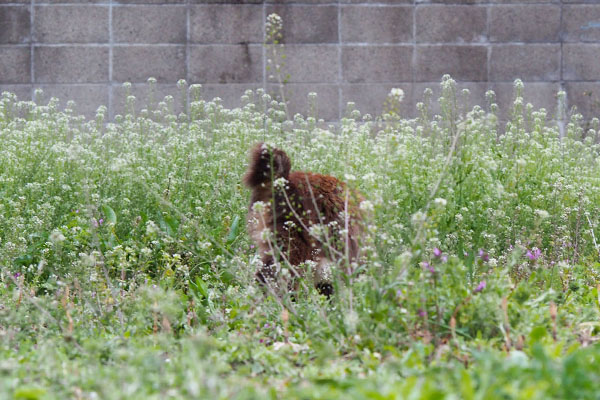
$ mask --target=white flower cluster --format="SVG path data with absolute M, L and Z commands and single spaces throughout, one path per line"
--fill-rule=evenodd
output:
M 399 88 L 392 88 L 389 95 L 390 97 L 399 102 L 402 102 L 404 98 L 404 94 L 405 95 L 403 90 Z

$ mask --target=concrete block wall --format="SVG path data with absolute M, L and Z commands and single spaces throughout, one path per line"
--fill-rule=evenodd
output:
M 511 99 L 514 79 L 521 78 L 525 83 L 526 100 L 553 111 L 556 103 L 555 93 L 562 89 L 567 92 L 569 105 L 576 105 L 587 117 L 600 116 L 600 0 L 119 0 L 0 0 L 0 90 L 14 91 L 22 98 L 32 98 L 35 88 L 43 88 L 46 97 L 76 100 L 78 111 L 91 116 L 100 104 L 108 105 L 111 116 L 124 110 L 124 81 L 132 82 L 132 93 L 142 100 L 148 91 L 147 77 L 156 77 L 158 95 L 177 94 L 176 82 L 183 78 L 189 83 L 202 83 L 205 98 L 221 97 L 227 106 L 236 106 L 245 89 L 274 88 L 265 69 L 268 56 L 263 45 L 266 16 L 274 12 L 282 17 L 286 59 L 285 71 L 290 74 L 287 89 L 292 112 L 307 112 L 308 92 L 318 92 L 318 115 L 327 120 L 337 120 L 343 115 L 347 101 L 354 101 L 361 112 L 380 113 L 390 88 L 399 87 L 406 91 L 402 111 L 407 117 L 415 114 L 415 104 L 422 99 L 425 87 L 437 88 L 442 75 L 449 73 L 465 88 L 471 89 L 471 104 L 484 104 L 486 90 L 495 89 L 500 107 L 507 109 Z

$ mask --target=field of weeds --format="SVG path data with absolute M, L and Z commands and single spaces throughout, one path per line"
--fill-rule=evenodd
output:
M 180 84 L 183 98 L 168 98 L 157 104 L 128 96 L 128 113 L 109 120 L 103 107 L 92 121 L 61 110 L 55 100 L 46 105 L 24 102 L 5 92 L 0 102 L 0 397 L 23 399 L 157 399 L 176 398 L 233 399 L 295 398 L 304 399 L 597 399 L 600 392 L 600 259 L 600 166 L 597 119 L 587 123 L 564 107 L 564 93 L 558 93 L 558 116 L 522 103 L 522 84 L 517 80 L 510 121 L 500 123 L 493 93 L 488 93 L 488 104 L 467 110 L 453 80 L 444 77 L 441 98 L 418 103 L 421 117 L 408 120 L 396 114 L 393 94 L 383 117 L 363 115 L 350 105 L 345 119 L 330 126 L 315 115 L 287 118 L 283 106 L 261 90 L 244 95 L 241 109 L 225 109 L 218 100 L 203 100 L 201 86 Z M 296 293 L 266 292 L 253 279 L 261 260 L 245 229 L 250 192 L 241 184 L 251 146 L 264 141 L 287 151 L 295 168 L 336 176 L 365 195 L 360 208 L 369 211 L 361 246 L 366 258 L 352 268 L 334 268 L 332 279 L 334 294 L 330 298 L 320 295 L 307 280 Z M 176 104 L 182 104 L 182 114 L 173 113 Z

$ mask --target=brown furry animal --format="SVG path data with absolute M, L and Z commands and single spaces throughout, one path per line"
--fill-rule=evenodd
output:
M 248 231 L 258 247 L 263 266 L 256 274 L 257 280 L 264 284 L 276 285 L 279 277 L 277 272 L 279 261 L 286 261 L 292 266 L 298 266 L 308 261 L 314 262 L 313 278 L 318 291 L 329 296 L 333 289 L 328 271 L 329 266 L 337 261 L 345 261 L 347 265 L 357 260 L 359 253 L 359 238 L 361 231 L 359 205 L 361 198 L 355 191 L 347 189 L 346 184 L 331 176 L 298 171 L 290 172 L 292 162 L 284 151 L 259 143 L 250 151 L 250 163 L 243 181 L 252 191 L 248 222 Z M 292 268 L 292 278 L 300 276 L 305 272 Z M 288 283 L 290 289 L 297 290 L 297 278 Z

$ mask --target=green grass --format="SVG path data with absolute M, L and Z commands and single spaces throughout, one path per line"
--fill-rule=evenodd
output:
M 584 126 L 580 116 L 559 109 L 558 118 L 522 104 L 522 83 L 515 83 L 515 99 L 508 124 L 500 124 L 492 92 L 487 106 L 467 110 L 451 78 L 443 79 L 439 115 L 430 115 L 431 103 L 419 104 L 420 118 L 400 119 L 390 98 L 386 115 L 373 119 L 351 109 L 338 126 L 329 127 L 315 116 L 286 120 L 282 105 L 261 91 L 244 95 L 242 109 L 227 110 L 217 101 L 202 101 L 200 86 L 182 87 L 182 99 L 169 98 L 136 114 L 135 97 L 127 97 L 129 113 L 109 122 L 102 107 L 93 121 L 59 109 L 56 101 L 46 105 L 22 102 L 6 92 L 0 102 L 0 398 L 46 399 L 217 398 L 501 399 L 598 398 L 600 386 L 599 310 L 600 166 L 597 119 Z M 335 295 L 329 300 L 317 294 L 308 281 L 299 294 L 265 294 L 253 281 L 259 258 L 244 228 L 249 193 L 241 184 L 249 148 L 260 140 L 282 147 L 291 157 L 294 168 L 338 176 L 362 192 L 372 208 L 362 246 L 368 257 L 353 276 L 334 273 Z M 184 104 L 185 113 L 174 115 L 175 102 Z

